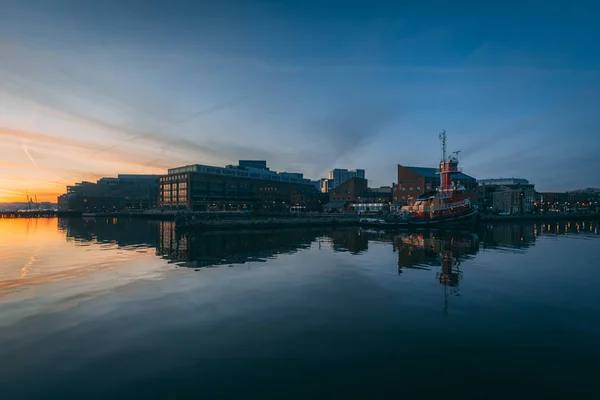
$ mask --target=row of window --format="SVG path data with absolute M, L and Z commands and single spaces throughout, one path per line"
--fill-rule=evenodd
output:
M 177 190 L 167 191 L 160 191 L 159 195 L 160 197 L 169 196 L 174 196 L 178 195 L 181 197 L 186 197 L 187 195 L 187 191 L 186 189 L 182 189 L 178 191 Z
M 416 188 L 417 191 L 420 191 L 422 187 L 418 186 Z M 402 191 L 406 191 L 406 187 L 402 187 L 401 189 Z M 408 191 L 413 191 L 413 187 L 409 187 Z M 430 190 L 430 187 L 429 186 L 425 189 Z
M 186 189 L 187 187 L 187 182 L 178 182 L 180 183 L 165 184 L 161 185 L 160 188 L 161 190 L 165 190 L 167 191 L 173 189 L 179 188 L 180 189 Z
M 159 178 L 159 182 L 172 182 L 185 181 L 187 177 L 187 175 L 171 175 L 167 176 Z
M 412 182 L 412 178 L 410 177 L 406 177 L 408 178 L 401 178 L 399 183 L 410 182 Z M 420 182 L 420 177 L 416 177 L 416 182 Z

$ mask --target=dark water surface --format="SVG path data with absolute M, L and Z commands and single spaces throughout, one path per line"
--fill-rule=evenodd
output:
M 272 231 L 176 235 L 170 223 L 129 220 L 18 220 L 0 220 L 0 398 L 170 398 L 196 395 L 200 398 L 344 398 L 396 396 L 425 398 L 438 394 L 455 398 L 597 398 L 600 367 L 600 239 L 597 222 L 549 224 L 506 224 L 483 226 L 475 233 L 389 233 L 355 229 L 301 229 Z

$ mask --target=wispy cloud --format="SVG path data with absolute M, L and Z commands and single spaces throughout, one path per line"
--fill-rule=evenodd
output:
M 33 164 L 36 168 L 40 168 L 39 167 L 29 152 L 27 147 L 24 143 L 22 147 L 23 149 L 23 150 Z

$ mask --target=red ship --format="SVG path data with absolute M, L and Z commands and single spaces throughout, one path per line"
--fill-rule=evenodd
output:
M 459 183 L 454 181 L 453 177 L 459 174 L 458 165 L 457 151 L 447 157 L 446 152 L 446 132 L 443 130 L 439 137 L 442 142 L 442 158 L 438 172 L 440 175 L 440 185 L 437 190 L 423 195 L 415 199 L 414 204 L 403 207 L 402 211 L 410 216 L 414 219 L 422 221 L 440 222 L 475 217 L 478 211 L 465 196 L 465 187 Z
M 402 207 L 400 214 L 388 216 L 385 220 L 360 220 L 365 225 L 389 226 L 398 227 L 444 225 L 461 225 L 467 223 L 474 223 L 478 215 L 478 210 L 476 206 L 472 205 L 469 199 L 465 197 L 465 187 L 452 179 L 459 173 L 457 156 L 459 152 L 455 152 L 447 157 L 446 150 L 446 132 L 442 131 L 439 136 L 442 143 L 442 157 L 438 172 L 440 176 L 440 186 L 435 190 L 424 194 L 416 198 L 412 204 Z

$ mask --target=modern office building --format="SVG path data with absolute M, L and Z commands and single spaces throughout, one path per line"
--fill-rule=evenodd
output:
M 58 197 L 58 211 L 87 212 L 104 212 L 137 209 L 142 210 L 156 208 L 158 203 L 158 175 L 138 175 L 120 174 L 117 178 L 111 177 L 102 178 L 95 183 L 86 181 L 67 187 L 67 193 Z
M 332 188 L 333 190 L 333 179 L 323 178 L 320 181 L 320 191 L 323 193 L 328 193 Z
M 243 168 L 251 168 L 269 170 L 266 160 L 239 160 L 238 165 Z
M 268 169 L 264 161 L 243 160 L 236 166 L 218 167 L 198 164 L 169 169 L 167 175 L 159 177 L 159 206 L 164 209 L 180 209 L 194 211 L 219 210 L 287 210 L 291 206 L 292 192 L 296 191 L 306 193 L 318 192 L 315 185 L 309 179 L 305 179 L 301 173 L 276 172 Z
M 437 168 L 403 166 L 398 164 L 398 183 L 393 186 L 393 197 L 394 203 L 407 203 L 424 193 L 436 190 L 440 185 L 440 176 Z M 472 202 L 476 202 L 478 198 L 477 185 L 476 179 L 459 171 L 456 175 L 451 177 L 453 181 L 463 185 L 465 188 L 465 196 Z
M 337 187 L 353 178 L 358 178 L 365 179 L 365 169 L 346 170 L 348 169 L 335 169 L 329 172 L 329 180 L 332 180 L 331 184 L 328 184 L 328 192 L 332 189 Z

